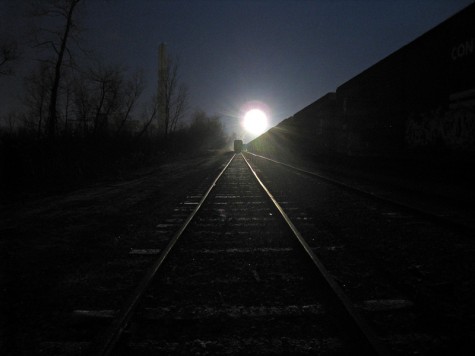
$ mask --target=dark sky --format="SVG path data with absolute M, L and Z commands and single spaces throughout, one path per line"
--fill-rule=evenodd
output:
M 83 17 L 85 46 L 94 50 L 100 58 L 124 65 L 131 69 L 140 68 L 144 70 L 150 96 L 156 87 L 157 49 L 161 42 L 166 42 L 169 54 L 179 56 L 181 79 L 188 86 L 191 111 L 199 108 L 210 114 L 219 114 L 232 130 L 238 131 L 237 125 L 248 102 L 257 101 L 266 104 L 271 123 L 275 124 L 288 117 L 378 61 L 414 39 L 470 4 L 472 0 L 350 0 L 281 1 L 277 0 L 257 1 L 224 1 L 93 0 L 87 2 Z M 0 0 L 0 21 L 5 22 L 0 28 L 4 32 L 20 24 L 14 18 L 20 11 L 13 11 L 15 0 Z M 0 101 L 6 104 L 12 94 L 12 82 L 21 78 L 0 79 Z

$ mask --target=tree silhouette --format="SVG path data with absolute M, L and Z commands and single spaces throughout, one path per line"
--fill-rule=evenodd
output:
M 0 75 L 10 75 L 14 72 L 9 64 L 18 58 L 18 48 L 16 43 L 12 41 L 8 42 L 0 43 Z
M 188 95 L 187 88 L 179 82 L 179 65 L 178 60 L 174 60 L 169 57 L 165 60 L 167 61 L 165 69 L 160 73 L 158 97 L 157 96 L 158 116 L 159 126 L 164 134 L 165 138 L 176 129 L 179 122 L 183 117 L 187 108 L 187 99 Z
M 58 114 L 58 102 L 59 90 L 62 79 L 62 69 L 66 55 L 72 56 L 69 46 L 69 41 L 74 34 L 78 29 L 74 20 L 75 11 L 81 0 L 51 0 L 47 2 L 37 2 L 34 11 L 35 16 L 45 19 L 47 18 L 52 19 L 51 23 L 56 23 L 55 19 L 60 19 L 62 23 L 60 27 L 55 29 L 49 28 L 42 31 L 54 37 L 37 41 L 37 47 L 46 47 L 53 52 L 51 62 L 53 66 L 53 73 L 49 98 L 48 113 L 46 125 L 46 133 L 50 138 L 54 138 L 57 132 Z

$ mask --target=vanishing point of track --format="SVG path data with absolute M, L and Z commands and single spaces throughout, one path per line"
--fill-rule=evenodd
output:
M 208 353 L 312 353 L 351 354 L 358 351 L 362 354 L 386 354 L 384 348 L 367 324 L 356 312 L 348 299 L 326 270 L 287 215 L 258 177 L 242 154 L 236 154 L 230 159 L 165 248 L 160 253 L 134 292 L 94 348 L 94 353 L 99 355 L 164 353 L 185 354 L 192 353 L 196 343 L 209 339 L 215 340 L 204 344 Z

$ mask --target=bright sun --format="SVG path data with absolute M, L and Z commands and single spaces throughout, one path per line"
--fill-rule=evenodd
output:
M 244 117 L 243 125 L 246 130 L 250 133 L 254 135 L 259 135 L 264 132 L 267 128 L 267 117 L 265 113 L 261 110 L 257 109 L 252 109 L 247 112 Z

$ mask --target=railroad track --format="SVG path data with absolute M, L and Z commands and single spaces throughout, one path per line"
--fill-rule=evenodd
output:
M 187 203 L 195 207 L 165 248 L 158 252 L 157 258 L 133 294 L 106 331 L 92 347 L 93 353 L 99 355 L 130 354 L 134 355 L 161 354 L 363 354 L 388 354 L 379 339 L 360 316 L 277 202 L 259 179 L 242 154 L 237 154 L 229 161 L 205 194 Z
M 317 172 L 299 167 L 267 157 L 249 152 L 245 153 L 251 157 L 259 159 L 278 165 L 285 167 L 299 173 L 307 175 L 332 184 L 344 189 L 354 192 L 391 205 L 395 207 L 417 215 L 436 223 L 464 233 L 474 234 L 475 230 L 475 225 L 471 216 L 467 214 L 467 206 L 459 207 L 452 206 L 448 207 L 442 207 L 437 204 L 430 202 L 426 204 L 414 201 L 410 202 L 393 194 L 388 196 L 386 192 L 377 190 L 374 186 L 370 187 L 366 187 L 356 183 L 351 183 Z M 468 210 L 473 210 L 471 206 Z
M 360 301 L 364 316 L 379 328 L 380 334 L 395 354 L 464 354 L 473 349 L 473 322 L 474 298 L 473 260 L 469 253 L 474 249 L 471 227 L 443 216 L 395 201 L 340 181 L 260 156 L 250 154 L 250 164 L 255 167 L 263 181 L 272 189 L 277 200 L 286 206 L 300 231 L 308 238 L 310 244 L 353 301 Z M 378 313 L 379 308 L 386 311 L 382 314 Z M 317 204 L 312 197 L 320 198 Z M 331 250 L 324 246 L 334 245 Z

